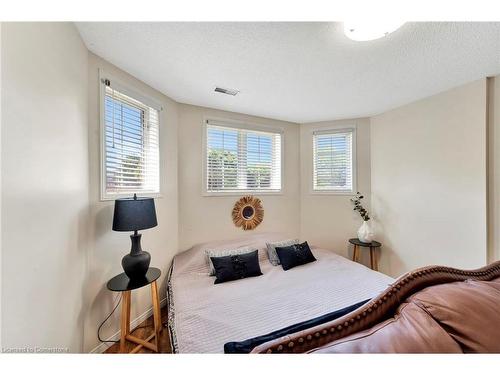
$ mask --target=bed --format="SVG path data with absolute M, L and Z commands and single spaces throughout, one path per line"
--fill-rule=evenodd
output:
M 314 318 L 376 296 L 395 280 L 381 273 L 373 271 L 362 265 L 351 261 L 330 251 L 312 246 L 312 251 L 317 261 L 284 271 L 281 266 L 272 266 L 267 257 L 266 243 L 283 240 L 289 237 L 277 234 L 255 234 L 240 240 L 222 241 L 199 244 L 175 256 L 169 273 L 168 286 L 168 295 L 169 311 L 168 322 L 173 353 L 224 353 L 224 343 L 232 341 L 240 341 L 271 332 L 278 329 Z M 234 248 L 251 246 L 259 249 L 259 261 L 263 275 L 235 281 L 214 285 L 214 277 L 208 276 L 208 267 L 205 250 Z

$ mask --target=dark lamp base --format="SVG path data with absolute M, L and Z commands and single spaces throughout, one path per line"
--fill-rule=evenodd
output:
M 141 234 L 136 234 L 136 233 L 130 236 L 132 243 L 130 254 L 125 255 L 122 259 L 122 266 L 126 275 L 132 280 L 135 280 L 144 278 L 149 268 L 151 257 L 149 253 L 142 250 L 140 242 L 141 238 Z

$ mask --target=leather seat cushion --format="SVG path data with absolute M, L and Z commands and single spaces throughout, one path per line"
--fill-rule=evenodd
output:
M 429 314 L 420 307 L 411 303 L 403 303 L 394 317 L 378 324 L 372 328 L 333 342 L 311 351 L 311 353 L 430 353 L 462 353 L 461 348 Z
M 408 302 L 416 304 L 429 313 L 432 317 L 461 347 L 464 352 L 483 353 L 500 353 L 500 278 L 488 282 L 468 280 L 464 282 L 457 282 L 429 287 L 409 297 Z

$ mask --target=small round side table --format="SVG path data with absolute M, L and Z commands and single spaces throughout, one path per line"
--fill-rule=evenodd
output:
M 107 286 L 108 290 L 122 293 L 121 326 L 120 353 L 125 353 L 125 344 L 127 340 L 138 345 L 129 353 L 137 353 L 143 346 L 155 352 L 160 352 L 160 342 L 159 335 L 162 329 L 161 322 L 161 316 L 158 289 L 156 280 L 160 277 L 161 271 L 157 268 L 149 268 L 144 278 L 137 280 L 132 280 L 124 273 L 119 274 L 108 281 Z M 151 291 L 154 319 L 154 333 L 144 340 L 131 335 L 130 330 L 130 318 L 131 296 L 131 291 L 145 286 L 151 284 Z M 154 345 L 150 342 L 154 338 Z
M 370 249 L 370 261 L 371 269 L 376 270 L 377 270 L 377 264 L 374 249 L 379 248 L 382 246 L 380 242 L 374 241 L 367 243 L 363 242 L 356 238 L 352 238 L 348 240 L 350 241 L 349 242 L 354 245 L 353 252 L 353 261 L 357 261 L 358 258 L 359 260 L 359 247 L 366 247 Z

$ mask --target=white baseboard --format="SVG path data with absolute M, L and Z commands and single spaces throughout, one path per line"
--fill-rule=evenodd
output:
M 142 323 L 151 316 L 153 315 L 153 311 L 151 307 L 143 313 L 130 322 L 130 328 L 131 330 L 135 329 L 138 325 Z M 90 351 L 91 354 L 96 354 L 103 353 L 107 349 L 115 343 L 103 342 Z M 115 341 L 120 339 L 120 335 L 121 331 L 117 331 L 116 333 L 106 339 L 106 340 Z M 162 308 L 166 305 L 167 299 L 165 298 L 160 301 L 160 308 Z

